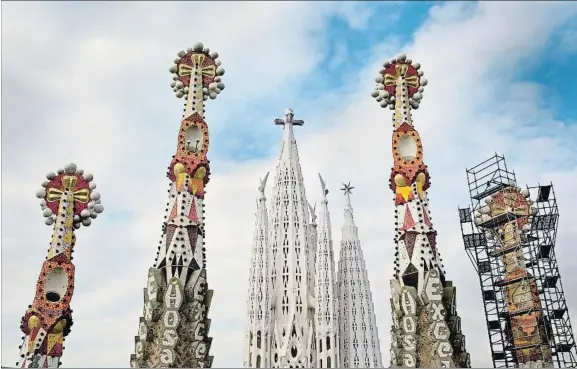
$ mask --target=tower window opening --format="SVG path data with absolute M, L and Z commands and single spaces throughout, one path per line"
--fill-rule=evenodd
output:
M 257 348 L 260 349 L 261 347 L 261 331 L 259 331 L 261 330 L 257 331 Z
M 61 296 L 56 292 L 50 292 L 46 293 L 46 299 L 51 302 L 58 302 L 61 298 Z
M 331 368 L 331 357 L 329 357 L 331 356 L 327 357 L 327 368 Z
M 257 355 L 256 362 L 256 368 L 260 368 L 261 366 L 261 356 L 259 355 Z
M 50 302 L 56 302 L 60 301 L 65 294 L 68 288 L 68 276 L 63 268 L 59 267 L 53 269 L 47 274 L 44 287 L 45 292 L 45 298 Z
M 330 337 L 327 336 L 326 339 L 326 349 L 329 350 L 331 349 L 330 341 Z

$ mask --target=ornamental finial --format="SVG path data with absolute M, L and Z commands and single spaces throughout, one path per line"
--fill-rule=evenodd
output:
M 225 72 L 218 57 L 218 53 L 207 48 L 199 41 L 191 48 L 178 52 L 177 57 L 174 61 L 174 65 L 169 68 L 173 80 L 170 85 L 178 98 L 185 97 L 186 101 L 185 112 L 186 117 L 197 111 L 202 116 L 204 112 L 203 102 L 209 98 L 215 99 L 221 91 L 225 88 L 225 84 L 221 81 L 221 77 Z
M 77 168 L 76 164 L 70 163 L 63 168 L 58 169 L 57 173 L 51 172 L 46 174 L 47 181 L 42 182 L 42 188 L 36 192 L 36 196 L 42 200 L 40 204 L 47 225 L 53 225 L 59 214 L 60 201 L 65 200 L 70 195 L 73 200 L 72 218 L 73 226 L 78 229 L 81 225 L 88 226 L 91 224 L 91 219 L 95 219 L 105 209 L 101 203 L 101 198 L 100 193 L 95 191 L 97 185 L 93 182 L 93 175 Z
M 348 195 L 352 194 L 352 190 L 356 187 L 351 186 L 350 182 L 347 184 L 343 183 L 343 188 L 340 189 L 344 192 L 344 195 Z
M 375 80 L 376 84 L 375 90 L 371 94 L 383 108 L 389 107 L 391 110 L 395 110 L 395 101 L 401 96 L 406 98 L 406 105 L 414 109 L 418 108 L 422 97 L 422 93 L 428 81 L 423 76 L 420 64 L 407 58 L 405 54 L 401 54 L 389 61 L 386 61 Z M 404 101 L 398 101 L 397 104 L 402 104 Z

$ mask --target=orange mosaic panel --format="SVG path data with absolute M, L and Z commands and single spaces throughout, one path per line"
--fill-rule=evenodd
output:
M 395 176 L 399 174 L 403 176 L 408 186 L 411 186 L 415 181 L 418 174 L 422 172 L 425 176 L 425 180 L 423 186 L 423 191 L 426 191 L 430 186 L 429 176 L 427 168 L 423 161 L 423 153 L 422 144 L 418 132 L 410 125 L 404 122 L 398 129 L 393 132 L 392 141 L 392 152 L 394 160 L 394 166 L 391 172 L 390 181 L 390 189 L 396 192 Z M 416 155 L 412 160 L 407 161 L 402 158 L 399 149 L 399 140 L 406 135 L 412 136 L 417 147 Z
M 70 303 L 74 288 L 74 276 L 75 268 L 72 263 L 53 259 L 44 262 L 37 284 L 36 295 L 33 304 L 33 309 L 37 311 L 42 318 L 42 327 L 48 331 L 53 324 L 63 316 L 63 312 L 69 311 Z M 59 301 L 55 302 L 49 301 L 46 296 L 45 286 L 47 277 L 52 270 L 58 268 L 62 268 L 65 272 L 67 276 L 67 285 L 66 292 Z

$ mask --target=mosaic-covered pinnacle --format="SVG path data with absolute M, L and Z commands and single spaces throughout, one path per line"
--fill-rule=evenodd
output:
M 177 53 L 177 57 L 174 61 L 174 65 L 169 68 L 173 80 L 170 85 L 178 98 L 185 97 L 186 100 L 189 93 L 192 91 L 198 94 L 200 91 L 203 101 L 207 100 L 208 98 L 215 99 L 220 92 L 225 88 L 225 84 L 221 81 L 221 77 L 225 72 L 224 68 L 221 66 L 221 62 L 218 58 L 219 54 L 204 46 L 201 42 L 197 42 L 192 48 L 188 48 L 186 51 L 182 50 Z
M 395 108 L 396 90 L 404 85 L 407 89 L 407 96 L 411 108 L 418 109 L 427 80 L 423 76 L 424 72 L 420 69 L 421 65 L 407 58 L 405 54 L 401 54 L 391 60 L 385 62 L 380 70 L 378 75 L 375 79 L 376 85 L 374 89 L 370 95 L 377 100 L 383 108 L 389 107 L 393 111 Z
M 95 191 L 96 185 L 93 181 L 93 175 L 77 168 L 76 164 L 70 163 L 63 168 L 58 169 L 57 173 L 51 172 L 46 174 L 47 181 L 43 182 L 40 189 L 36 192 L 36 196 L 40 199 L 40 205 L 47 225 L 53 225 L 56 219 L 61 201 L 67 192 L 71 192 L 74 198 L 73 211 L 73 225 L 77 230 L 82 225 L 87 226 L 91 225 L 92 219 L 96 219 L 98 215 L 103 212 L 104 208 L 101 202 L 101 196 L 99 192 Z

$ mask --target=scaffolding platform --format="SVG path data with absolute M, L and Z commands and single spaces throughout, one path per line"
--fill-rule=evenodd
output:
M 535 347 L 530 350 L 543 350 L 542 345 L 549 346 L 554 367 L 561 368 L 577 368 L 577 351 L 555 253 L 555 245 L 559 214 L 553 184 L 526 187 L 537 211 L 530 216 L 531 226 L 530 230 L 521 234 L 517 247 L 507 248 L 502 245 L 503 241 L 485 232 L 495 232 L 498 227 L 517 218 L 518 215 L 508 212 L 479 224 L 475 225 L 473 213 L 485 205 L 485 199 L 508 188 L 517 186 L 514 172 L 508 170 L 504 156 L 496 155 L 468 170 L 467 175 L 471 205 L 458 210 L 464 246 L 469 258 L 479 277 L 493 364 L 494 368 L 509 367 L 519 367 L 519 357 L 523 356 L 519 350 Z M 541 343 L 513 344 L 512 320 L 519 316 L 527 313 L 529 309 L 508 310 L 507 301 L 507 294 L 515 283 L 533 285 L 542 306 L 531 309 L 539 316 L 534 327 L 538 329 L 533 338 L 542 337 Z M 506 280 L 504 266 L 502 259 L 503 255 L 512 251 L 522 252 L 527 275 Z

